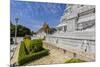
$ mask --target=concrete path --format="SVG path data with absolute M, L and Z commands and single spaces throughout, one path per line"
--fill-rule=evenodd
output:
M 20 45 L 18 44 L 15 51 L 13 58 L 11 60 L 11 64 L 13 64 L 17 63 L 18 59 L 18 56 Z
M 30 63 L 24 64 L 27 65 L 34 65 L 47 64 L 59 64 L 60 62 L 60 64 L 64 63 L 65 58 L 69 58 L 68 57 L 67 55 L 63 53 L 64 52 L 59 49 L 55 47 L 46 46 L 49 44 L 44 44 L 44 46 L 43 44 L 44 48 L 46 48 L 50 50 L 50 54 L 49 55 L 34 61 L 33 61 Z

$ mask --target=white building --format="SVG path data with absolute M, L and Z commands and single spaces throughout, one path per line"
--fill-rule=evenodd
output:
M 43 39 L 46 35 L 47 34 L 43 31 L 37 33 L 37 38 Z
M 57 27 L 57 32 L 55 34 L 47 36 L 46 41 L 46 42 L 50 43 L 55 46 L 63 49 L 67 51 L 72 52 L 72 53 L 77 55 L 77 57 L 83 59 L 84 57 L 84 60 L 89 61 L 94 61 L 95 59 L 95 6 L 93 5 L 78 5 L 68 4 L 70 5 L 66 5 L 66 8 L 62 17 L 61 18 L 60 23 Z
M 48 34 L 46 33 L 48 28 L 49 29 L 50 29 L 48 23 L 46 21 L 41 28 L 37 31 L 37 37 L 41 39 L 46 38 L 44 37 Z
M 67 5 L 67 9 L 66 7 L 64 14 L 61 18 L 60 24 L 57 26 L 58 30 L 58 31 L 62 32 L 60 31 L 65 32 L 67 32 L 65 31 L 70 32 L 82 30 L 86 30 L 89 29 L 93 30 L 94 28 L 91 29 L 91 27 L 94 27 L 95 23 L 95 6 L 91 5 L 90 6 L 88 5 Z

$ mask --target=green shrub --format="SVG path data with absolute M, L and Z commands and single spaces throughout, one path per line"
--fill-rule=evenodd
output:
M 32 40 L 29 38 L 25 37 L 21 43 L 19 51 L 18 62 L 19 65 L 21 65 L 28 62 L 39 58 L 43 56 L 48 55 L 48 50 L 43 48 L 43 43 L 41 39 L 36 39 Z
M 85 62 L 85 61 L 78 59 L 73 58 L 69 59 L 67 59 L 66 58 L 65 63 L 74 63 Z
M 31 40 L 27 38 L 22 41 L 25 43 L 25 47 L 27 48 L 28 52 L 32 51 L 30 49 Z
M 18 64 L 21 65 L 31 61 L 36 59 L 40 58 L 49 54 L 48 50 L 49 51 L 50 50 L 44 49 L 46 50 L 43 50 L 39 52 L 34 53 L 27 55 L 23 56 L 22 58 L 18 59 Z
M 28 37 L 25 36 L 23 40 L 24 44 L 25 42 L 25 47 L 27 48 L 28 52 L 37 52 L 43 50 L 43 48 L 42 45 L 43 47 L 42 43 L 43 45 L 42 39 L 37 39 L 31 40 L 30 37 L 26 36 Z
M 43 43 L 41 39 L 35 39 L 31 41 L 31 47 L 30 47 L 32 51 L 33 52 L 37 52 L 43 50 Z
M 20 46 L 18 59 L 21 59 L 19 58 L 23 57 L 28 54 L 28 52 L 23 41 L 22 41 Z

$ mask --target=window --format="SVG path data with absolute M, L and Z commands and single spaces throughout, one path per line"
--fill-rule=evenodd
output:
M 64 32 L 68 31 L 67 30 L 67 26 L 64 26 Z
M 82 8 L 84 5 L 81 5 Z
M 93 12 L 94 14 L 95 12 L 95 7 Z

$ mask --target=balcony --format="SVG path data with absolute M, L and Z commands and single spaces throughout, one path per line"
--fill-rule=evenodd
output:
M 68 26 L 67 25 L 67 23 L 61 23 L 57 26 L 56 27 Z
M 65 15 L 61 17 L 61 22 L 65 20 L 67 21 L 67 20 L 77 17 L 77 13 L 72 13 L 69 15 L 70 14 L 65 14 Z

